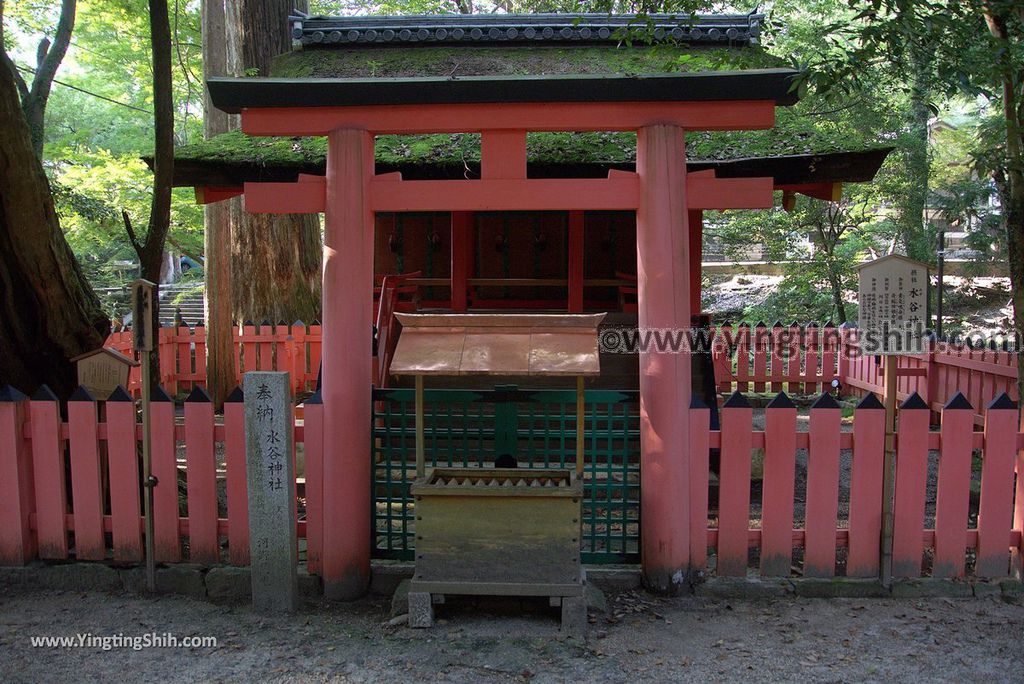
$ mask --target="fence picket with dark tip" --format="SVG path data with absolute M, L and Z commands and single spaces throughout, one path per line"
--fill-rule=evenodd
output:
M 106 556 L 103 519 L 103 490 L 102 485 L 97 402 L 84 387 L 79 387 L 71 396 L 68 403 L 68 415 L 73 506 L 75 557 L 79 560 L 104 560 Z
M 177 373 L 177 350 L 175 328 L 171 326 L 161 326 L 158 335 L 158 353 L 160 372 L 159 384 L 172 395 L 177 395 L 179 388 L 179 379 Z
M 712 351 L 714 371 L 717 383 L 716 387 L 719 392 L 726 392 L 731 391 L 732 379 L 735 375 L 732 370 L 732 348 L 735 344 L 732 325 L 728 322 L 724 322 L 719 328 L 719 334 L 714 340 Z M 710 329 L 714 334 L 714 327 Z M 737 352 L 737 361 L 739 356 Z
M 978 540 L 976 574 L 982 577 L 1004 577 L 1008 574 L 1009 560 L 1009 546 L 1006 530 L 1012 527 L 1014 515 L 1014 495 L 1013 476 L 1018 449 L 1016 432 L 1018 425 L 1017 405 L 1004 392 L 989 405 L 985 415 L 984 432 L 985 453 L 982 461 L 981 490 L 978 519 Z
M 31 455 L 22 426 L 28 412 L 28 397 L 12 386 L 0 387 L 0 452 L 4 457 L 0 459 L 0 564 L 21 565 L 32 559 L 36 551 L 35 538 L 32 533 L 30 522 L 32 507 L 33 484 L 30 478 L 31 468 Z
M 752 409 L 745 396 L 736 391 L 726 402 L 721 412 L 721 447 L 719 481 L 719 524 L 717 550 L 717 575 L 745 577 L 748 557 L 752 436 Z
M 794 492 L 797 408 L 785 393 L 780 393 L 766 407 L 765 420 L 764 479 L 763 477 L 760 571 L 761 576 L 789 576 L 791 570 L 793 545 Z
M 754 354 L 753 361 L 753 375 L 755 379 L 753 386 L 755 392 L 764 392 L 766 385 L 764 380 L 767 376 L 767 357 L 769 352 L 770 340 L 770 335 L 766 325 L 762 322 L 758 322 L 752 330 L 753 337 L 752 346 Z
M 250 552 L 246 458 L 244 395 L 241 387 L 236 387 L 224 401 L 224 441 L 228 527 L 228 559 L 231 564 L 241 566 L 248 565 L 250 561 Z
M 186 400 L 184 408 L 185 418 L 186 466 L 188 520 L 189 558 L 191 562 L 207 564 L 217 563 L 220 559 L 216 486 L 216 471 L 213 406 L 208 395 L 197 386 Z
M 155 388 L 151 398 L 151 471 L 157 482 L 153 493 L 154 543 L 156 561 L 173 563 L 181 561 L 178 478 L 175 425 L 175 406 L 167 392 L 162 388 Z
M 38 539 L 38 550 L 40 558 L 48 560 L 62 560 L 68 557 L 66 470 L 64 464 L 64 444 L 61 436 L 62 428 L 58 399 L 46 385 L 42 385 L 32 397 L 29 409 L 30 414 L 32 459 L 36 508 L 36 531 Z
M 322 567 L 324 502 L 323 475 L 324 446 L 323 439 L 323 406 L 319 390 L 304 403 L 304 454 L 306 510 L 307 565 L 310 573 L 319 573 Z
M 802 330 L 803 346 L 803 391 L 808 394 L 813 394 L 826 389 L 818 387 L 818 366 L 819 352 L 818 347 L 819 339 L 817 326 L 811 322 Z
M 770 333 L 771 369 L 770 373 L 772 381 L 770 387 L 772 392 L 777 393 L 783 391 L 783 385 L 782 380 L 785 375 L 783 366 L 785 355 L 788 351 L 784 333 L 784 329 L 781 322 L 777 321 L 773 326 Z
M 269 321 L 264 320 L 259 328 L 258 333 L 260 340 L 258 344 L 258 355 L 257 370 L 262 371 L 272 371 L 274 368 L 274 350 L 276 335 L 274 330 Z
M 196 384 L 187 378 L 195 378 L 192 363 L 192 352 L 193 332 L 191 327 L 183 321 L 175 330 L 175 340 L 177 351 L 177 368 L 175 375 L 179 384 L 178 391 L 190 390 Z
M 207 375 L 207 366 L 206 343 L 207 337 L 205 327 L 201 319 L 191 331 L 192 338 L 190 346 L 192 349 L 192 354 L 194 366 L 194 374 L 192 378 L 192 386 L 200 385 L 205 386 Z
M 835 573 L 836 551 L 836 535 L 838 510 L 839 462 L 841 427 L 841 412 L 838 403 L 826 391 L 812 406 L 809 413 L 809 444 L 807 467 L 804 576 L 822 578 L 833 577 Z
M 740 392 L 746 392 L 749 388 L 750 369 L 751 340 L 751 329 L 749 325 L 745 323 L 740 323 L 737 329 L 736 377 L 736 390 Z
M 965 540 L 967 536 L 974 426 L 974 409 L 963 394 L 957 393 L 944 408 L 941 415 L 940 444 L 935 511 L 935 547 L 932 576 L 939 578 L 961 578 L 965 572 Z
M 319 376 L 319 371 L 321 363 L 322 345 L 322 327 L 319 321 L 315 320 L 309 326 L 308 337 L 317 339 L 315 343 L 311 342 L 309 345 L 309 359 L 308 364 L 310 381 L 308 386 L 312 389 L 316 389 Z
M 898 430 L 895 477 L 892 577 L 897 578 L 913 578 L 921 576 L 923 547 L 923 526 L 926 498 L 926 488 L 928 465 L 928 441 L 930 414 L 927 406 L 918 394 L 914 393 L 902 403 L 897 414 Z
M 139 483 L 141 479 L 139 468 L 139 457 L 136 426 L 136 409 L 134 401 L 124 388 L 118 387 L 106 401 L 107 450 L 109 466 L 109 484 L 113 557 L 115 561 L 134 562 L 143 560 L 143 541 L 140 519 L 142 514 Z
M 882 507 L 883 493 L 882 480 L 885 440 L 885 408 L 874 394 L 868 394 L 856 407 L 854 416 L 853 449 L 850 489 L 847 576 L 859 578 L 877 577 L 879 572 L 880 540 L 882 528 Z
M 257 329 L 255 325 L 252 321 L 245 321 L 242 326 L 242 333 L 241 337 L 242 349 L 242 362 L 239 366 L 239 372 L 237 384 L 242 383 L 245 372 L 255 371 L 259 369 L 257 355 Z
M 690 562 L 692 567 L 704 567 L 707 562 L 708 540 L 708 502 L 709 480 L 710 432 L 710 408 L 695 394 L 690 404 L 689 419 L 689 441 L 691 448 L 689 482 L 690 538 Z
M 791 394 L 797 394 L 807 390 L 802 382 L 803 376 L 801 369 L 801 353 L 803 346 L 803 332 L 798 323 L 792 322 L 788 330 L 788 342 L 786 354 L 786 376 L 789 380 L 788 389 Z
M 829 391 L 832 381 L 836 375 L 837 355 L 840 353 L 838 335 L 838 331 L 832 322 L 828 320 L 822 329 L 823 336 L 821 347 L 821 366 L 822 368 L 821 379 L 822 384 L 821 391 Z
M 296 320 L 292 325 L 290 334 L 293 341 L 295 353 L 291 370 L 292 374 L 293 392 L 303 392 L 308 390 L 306 379 L 309 372 L 307 361 L 306 324 L 300 320 Z

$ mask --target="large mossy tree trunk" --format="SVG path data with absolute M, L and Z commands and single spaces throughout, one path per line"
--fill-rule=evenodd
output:
M 930 58 L 921 49 L 912 46 L 908 52 L 911 73 L 910 96 L 911 119 L 909 123 L 909 138 L 901 151 L 907 176 L 906 195 L 901 199 L 898 216 L 900 227 L 900 237 L 905 247 L 907 256 L 926 262 L 931 262 L 935 256 L 927 233 L 925 214 L 928 196 L 930 167 L 929 158 L 929 121 L 932 115 L 928 105 L 932 95 L 930 85 L 932 67 Z
M 1024 36 L 1024 15 L 1019 7 L 989 5 L 983 13 L 987 27 L 1000 48 L 995 60 L 996 68 L 1002 90 L 1002 115 L 1005 128 L 1005 168 L 996 170 L 997 181 L 1003 205 L 1003 219 L 1007 237 L 1007 252 L 1011 286 L 1018 373 L 1018 397 L 1020 427 L 1024 429 L 1024 336 L 1024 68 L 1009 46 L 1019 44 Z
M 46 175 L 34 148 L 32 138 L 19 101 L 18 89 L 10 69 L 0 69 L 0 385 L 11 384 L 24 391 L 33 392 L 40 384 L 47 383 L 61 398 L 66 398 L 75 386 L 75 372 L 69 358 L 101 346 L 109 333 L 110 324 L 61 231 Z
M 246 214 L 240 221 L 233 237 L 233 290 L 236 317 L 259 322 L 265 320 L 270 322 L 303 320 L 307 323 L 320 317 L 322 246 L 320 223 L 317 215 L 262 215 Z M 293 9 L 306 10 L 308 3 L 289 0 L 242 0 L 240 7 L 242 67 L 246 74 L 268 76 L 273 57 L 290 50 L 291 40 L 287 17 Z
M 232 236 L 241 215 L 241 200 L 236 198 L 206 205 L 204 211 L 205 293 L 204 297 L 207 343 L 207 390 L 218 411 L 235 385 L 237 378 L 233 307 Z M 225 0 L 202 0 L 202 40 L 204 77 L 232 75 L 239 76 L 240 36 L 236 30 L 229 32 L 228 27 L 238 28 L 237 17 L 233 21 L 228 17 L 237 12 L 237 4 L 226 5 Z M 204 136 L 210 138 L 237 128 L 237 117 L 215 109 L 207 92 L 204 110 Z

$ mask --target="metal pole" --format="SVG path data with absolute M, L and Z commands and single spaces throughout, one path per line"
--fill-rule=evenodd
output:
M 151 393 L 152 377 L 151 356 L 156 348 L 153 338 L 159 334 L 159 324 L 155 317 L 158 300 L 158 285 L 140 278 L 132 283 L 133 337 L 133 349 L 139 353 L 142 375 L 141 398 L 142 424 L 143 475 L 145 534 L 146 577 L 147 589 L 151 592 L 155 592 L 155 567 L 153 505 L 153 487 L 158 483 L 152 475 L 151 458 Z
M 415 375 L 415 423 L 416 445 L 416 476 L 418 480 L 425 476 L 425 447 L 424 424 L 424 379 L 422 375 Z
M 895 441 L 895 421 L 898 355 L 884 356 L 885 447 L 883 465 L 883 482 L 881 560 L 880 578 L 883 585 L 888 588 L 892 580 L 893 516 Z
M 146 569 L 147 587 L 150 592 L 155 592 L 155 567 L 153 501 L 153 488 L 155 484 L 152 476 L 151 459 L 151 421 L 150 417 L 151 385 L 151 351 L 142 351 L 142 385 L 141 389 L 142 401 L 143 468 L 146 559 Z
M 945 239 L 945 230 L 940 230 L 938 234 L 937 269 L 936 304 L 936 312 L 935 335 L 937 340 L 941 341 L 943 336 L 943 309 L 944 275 Z

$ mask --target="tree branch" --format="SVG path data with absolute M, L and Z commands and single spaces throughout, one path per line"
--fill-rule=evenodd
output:
M 130 242 L 137 253 L 141 256 L 142 245 L 139 241 L 135 232 L 129 215 L 127 211 L 122 209 L 122 217 L 125 229 Z
M 69 47 L 76 16 L 77 0 L 62 0 L 62 8 L 53 42 L 51 46 L 46 39 L 40 42 L 37 58 L 38 67 L 31 88 L 30 97 L 43 102 L 48 98 L 51 86 L 57 70 Z

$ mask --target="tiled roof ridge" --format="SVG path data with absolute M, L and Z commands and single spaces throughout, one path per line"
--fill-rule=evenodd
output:
M 473 45 L 548 44 L 620 42 L 631 29 L 648 30 L 647 36 L 656 42 L 677 41 L 693 44 L 757 45 L 764 14 L 624 14 L 614 15 L 597 13 L 428 15 L 388 16 L 312 16 L 297 12 L 288 17 L 295 46 L 341 45 L 348 46 L 393 44 Z

